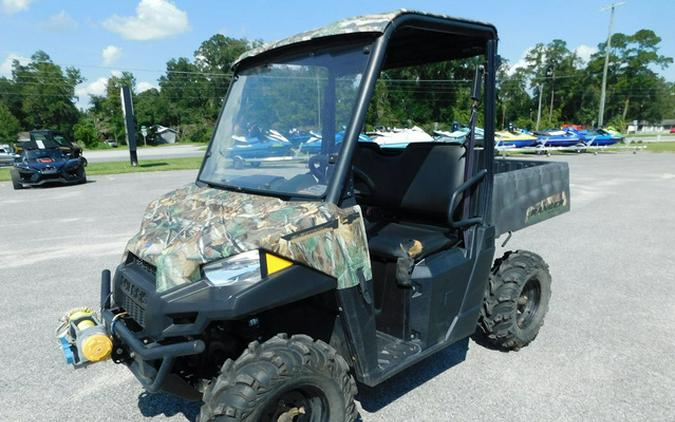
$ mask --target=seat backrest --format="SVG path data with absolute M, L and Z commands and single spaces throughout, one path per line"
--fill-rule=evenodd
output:
M 426 142 L 422 143 L 410 143 L 404 148 L 380 148 L 376 143 L 359 143 L 354 158 L 353 165 L 367 175 L 376 187 L 375 192 L 358 199 L 361 204 L 380 207 L 402 219 L 420 220 L 432 224 L 446 226 L 449 203 L 453 191 L 463 182 L 465 162 L 465 149 L 463 145 L 435 142 Z M 367 187 L 361 190 L 368 191 Z

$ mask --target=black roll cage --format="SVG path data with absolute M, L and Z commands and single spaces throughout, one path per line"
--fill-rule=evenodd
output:
M 217 120 L 219 123 L 229 95 L 232 83 L 236 78 L 236 71 L 244 66 L 248 67 L 267 61 L 271 57 L 277 57 L 331 46 L 375 37 L 372 46 L 366 51 L 370 56 L 367 64 L 346 131 L 341 153 L 336 161 L 332 178 L 325 195 L 325 201 L 339 205 L 343 198 L 345 184 L 348 183 L 354 151 L 358 141 L 358 137 L 365 120 L 370 100 L 373 94 L 378 76 L 385 63 L 387 50 L 392 39 L 399 29 L 411 28 L 456 36 L 471 37 L 475 40 L 483 41 L 481 48 L 485 56 L 485 75 L 483 100 L 484 108 L 484 140 L 482 162 L 475 166 L 475 172 L 486 171 L 482 178 L 478 200 L 480 216 L 490 216 L 493 178 L 494 142 L 495 125 L 494 120 L 495 82 L 497 62 L 497 29 L 492 25 L 458 19 L 422 14 L 412 12 L 401 14 L 392 19 L 382 34 L 365 32 L 324 37 L 288 45 L 247 58 L 234 66 L 235 76 L 231 81 Z M 210 155 L 215 134 L 215 130 L 208 146 L 206 156 Z M 206 160 L 204 160 L 198 174 L 201 174 Z M 477 54 L 467 53 L 466 58 Z M 467 150 L 467 157 L 474 152 Z M 440 53 L 436 59 L 443 56 Z

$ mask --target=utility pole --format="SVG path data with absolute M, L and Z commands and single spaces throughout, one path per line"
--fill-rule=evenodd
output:
M 555 64 L 554 64 L 551 70 L 551 96 L 549 112 L 549 122 L 552 122 L 552 115 L 554 102 L 555 94 L 555 89 L 554 85 L 555 77 Z
M 602 128 L 603 124 L 606 95 L 606 87 L 607 77 L 612 35 L 613 30 L 614 16 L 615 9 L 625 4 L 625 2 L 616 2 L 601 9 L 603 11 L 610 9 L 610 18 L 607 42 L 605 47 L 606 51 L 603 72 L 601 91 L 600 104 L 598 119 L 598 127 Z
M 543 84 L 540 80 L 538 87 L 539 94 L 538 97 L 538 109 L 535 130 L 539 130 L 540 122 L 541 118 L 542 100 L 543 88 Z

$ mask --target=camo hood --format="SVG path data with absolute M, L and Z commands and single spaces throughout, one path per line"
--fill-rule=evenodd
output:
M 215 189 L 192 184 L 167 194 L 148 205 L 139 231 L 128 243 L 126 250 L 156 267 L 156 287 L 159 292 L 200 279 L 200 265 L 248 251 L 262 248 L 337 278 L 339 288 L 348 288 L 372 277 L 364 224 L 359 206 L 343 209 L 328 203 L 305 201 L 284 201 L 278 198 Z

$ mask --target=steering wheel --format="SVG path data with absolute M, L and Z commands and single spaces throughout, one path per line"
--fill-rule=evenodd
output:
M 325 183 L 326 175 L 328 167 L 328 159 L 327 155 L 323 154 L 317 154 L 309 158 L 308 163 L 309 169 L 311 174 L 317 179 L 319 183 Z
M 371 194 L 375 192 L 375 184 L 371 178 L 364 172 L 360 169 L 352 165 L 352 172 L 355 179 L 357 178 L 363 182 L 366 186 Z M 363 191 L 358 193 L 363 194 Z

